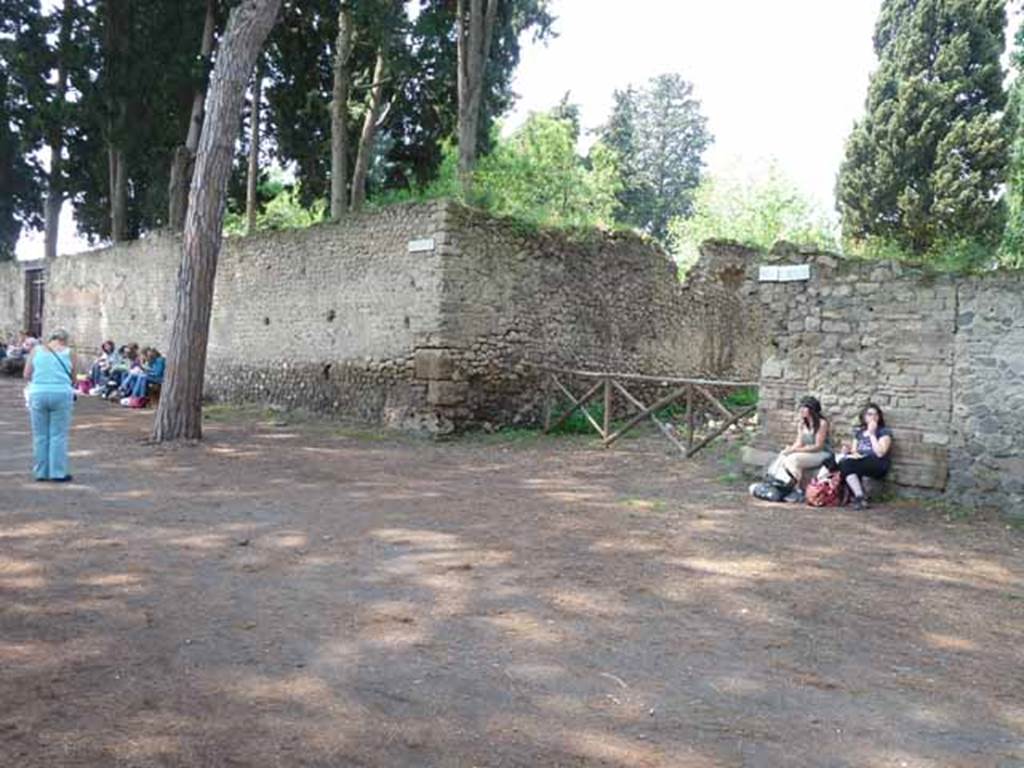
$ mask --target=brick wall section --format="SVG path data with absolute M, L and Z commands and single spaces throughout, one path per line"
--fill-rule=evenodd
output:
M 834 422 L 836 435 L 847 438 L 859 408 L 870 398 L 880 403 L 896 436 L 891 480 L 895 485 L 927 491 L 948 491 L 950 498 L 999 505 L 1011 512 L 1024 513 L 1024 276 L 999 273 L 975 277 L 938 276 L 896 264 L 847 261 L 825 254 L 786 254 L 782 261 L 811 264 L 810 282 L 761 283 L 760 294 L 768 330 L 762 369 L 759 448 L 775 450 L 793 438 L 795 404 L 804 393 L 817 395 Z
M 771 315 L 766 356 L 761 373 L 761 447 L 774 449 L 793 439 L 796 402 L 806 393 L 818 396 L 833 424 L 834 439 L 849 439 L 858 411 L 869 399 L 879 403 L 896 435 L 891 480 L 897 484 L 937 490 L 945 489 L 948 471 L 956 290 L 952 279 L 927 277 L 907 270 L 897 264 L 849 262 L 824 254 L 804 257 L 811 266 L 810 282 L 761 283 L 761 298 Z
M 955 341 L 954 400 L 951 435 L 950 490 L 956 494 L 999 504 L 1018 515 L 1024 515 L 1024 274 L 998 274 L 964 281 L 958 285 L 958 309 Z

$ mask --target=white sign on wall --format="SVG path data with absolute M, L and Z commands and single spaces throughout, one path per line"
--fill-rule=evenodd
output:
M 435 242 L 433 238 L 424 238 L 422 239 L 410 240 L 408 243 L 408 252 L 412 253 L 433 251 L 435 248 Z
M 810 265 L 806 264 L 798 265 L 766 266 L 759 267 L 759 282 L 782 282 L 805 281 L 810 280 Z

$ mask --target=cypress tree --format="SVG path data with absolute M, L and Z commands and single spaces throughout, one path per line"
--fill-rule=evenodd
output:
M 842 217 L 844 236 L 857 242 L 872 237 L 893 242 L 919 255 L 942 243 L 966 239 L 988 243 L 997 242 L 1003 228 L 1006 207 L 999 193 L 1007 177 L 1008 137 L 1003 117 L 1006 101 L 1000 57 L 1003 53 L 1006 16 L 1004 0 L 884 0 L 873 41 L 880 64 L 870 80 L 865 117 L 853 127 L 837 183 L 837 204 Z
M 601 141 L 618 154 L 621 189 L 618 195 L 617 221 L 642 229 L 661 241 L 666 238 L 670 221 L 676 218 L 685 218 L 692 214 L 694 194 L 700 182 L 704 163 L 703 154 L 713 141 L 699 100 L 694 97 L 692 84 L 677 74 L 664 74 L 651 79 L 644 88 L 615 91 L 613 112 L 609 121 L 601 130 Z

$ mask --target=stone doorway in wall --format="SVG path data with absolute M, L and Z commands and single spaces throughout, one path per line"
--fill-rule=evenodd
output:
M 42 338 L 46 278 L 44 269 L 31 269 L 25 271 L 25 321 L 26 329 L 30 335 L 36 338 Z

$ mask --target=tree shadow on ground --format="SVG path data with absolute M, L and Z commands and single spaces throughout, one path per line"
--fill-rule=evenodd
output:
M 659 444 L 641 440 L 613 453 L 555 441 L 509 452 L 499 445 L 363 441 L 301 426 L 222 421 L 211 426 L 208 443 L 187 449 L 143 446 L 150 416 L 87 401 L 79 410 L 74 438 L 76 483 L 66 487 L 27 482 L 27 429 L 12 418 L 2 436 L 0 554 L 0 764 L 24 766 L 438 766 L 985 765 L 1024 759 L 1020 629 L 1022 537 L 995 526 L 944 526 L 936 517 L 894 521 L 883 507 L 867 513 L 758 505 L 712 479 L 706 464 L 680 461 Z M 4 406 L 18 393 L 0 386 Z

